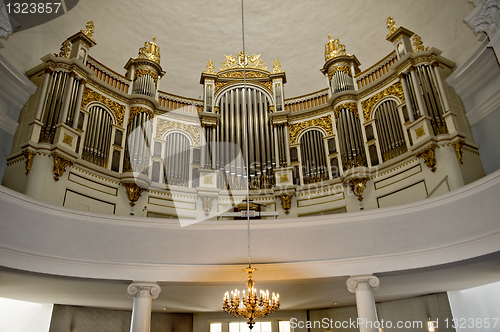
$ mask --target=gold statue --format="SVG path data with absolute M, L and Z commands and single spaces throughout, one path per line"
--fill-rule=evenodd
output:
M 339 39 L 332 39 L 330 33 L 328 36 L 329 40 L 327 44 L 325 46 L 325 61 L 327 61 L 335 57 L 343 55 L 346 55 L 345 45 L 341 44 L 340 45 Z
M 71 42 L 68 41 L 70 40 L 65 40 L 62 44 L 60 49 L 60 53 L 58 54 L 53 54 L 58 57 L 69 58 L 70 56 L 71 46 Z
M 94 29 L 94 25 L 93 21 L 88 21 L 85 27 L 85 30 L 82 30 L 80 31 L 90 39 L 95 42 L 95 41 L 93 38 Z
M 265 63 L 260 59 L 260 54 L 256 55 L 255 54 L 251 56 L 246 55 L 243 51 L 240 51 L 238 56 L 229 55 L 229 56 L 225 55 L 226 61 L 221 63 L 221 68 L 220 66 L 219 71 L 235 68 L 249 68 L 260 69 L 266 71 L 268 67 L 264 67 Z
M 387 22 L 387 27 L 389 31 L 389 34 L 388 32 L 387 37 L 391 36 L 397 29 L 394 19 L 392 17 L 388 17 Z
M 423 45 L 423 44 L 422 40 L 420 36 L 416 34 L 414 34 L 413 39 L 414 53 L 415 53 L 427 50 L 429 49 L 429 47 L 425 48 Z
M 139 54 L 138 58 L 141 59 L 146 59 L 157 63 L 160 64 L 160 47 L 155 43 L 156 39 L 153 35 L 152 42 L 145 42 L 144 47 L 140 48 L 138 54 Z
M 273 73 L 272 71 L 273 75 L 275 73 L 279 73 L 284 72 L 281 69 L 281 65 L 279 60 L 277 59 L 276 58 L 273 64 Z
M 212 60 L 209 60 L 207 63 L 206 68 L 207 68 L 204 72 L 204 73 L 211 74 L 216 74 L 215 70 L 213 69 L 215 69 L 214 64 Z

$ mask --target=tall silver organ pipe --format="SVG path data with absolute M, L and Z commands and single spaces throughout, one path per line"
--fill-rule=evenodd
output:
M 53 143 L 57 124 L 62 112 L 63 102 L 65 91 L 66 82 L 69 78 L 67 72 L 56 71 L 51 74 L 49 85 L 48 86 L 44 109 L 41 121 L 43 123 L 40 134 L 39 142 L 48 143 Z
M 439 93 L 438 85 L 435 77 L 435 73 L 429 65 L 416 66 L 415 71 L 420 83 L 424 101 L 430 117 L 431 117 L 431 123 L 435 134 L 437 135 L 447 133 L 447 129 L 443 114 L 443 106 Z
M 164 168 L 165 184 L 188 187 L 189 183 L 190 163 L 190 148 L 189 139 L 184 134 L 178 133 L 172 133 L 166 136 L 164 159 Z
M 367 165 L 362 133 L 361 132 L 361 126 L 360 121 L 350 110 L 343 108 L 339 113 L 337 121 L 337 130 L 339 137 L 340 151 L 343 168 L 346 170 L 355 167 Z
M 270 101 L 266 94 L 255 88 L 250 87 L 246 88 L 235 88 L 225 92 L 218 100 L 219 111 L 221 115 L 219 125 L 216 131 L 215 141 L 222 144 L 217 154 L 216 166 L 219 170 L 219 188 L 224 189 L 242 190 L 247 188 L 247 182 L 251 189 L 261 189 L 272 188 L 275 182 L 274 177 L 274 156 L 272 126 L 269 116 L 269 109 Z M 249 169 L 246 170 L 246 152 L 248 148 L 248 161 Z M 246 113 L 242 112 L 245 108 Z
M 152 97 L 154 98 L 156 94 L 156 84 L 153 77 L 149 74 L 144 74 L 144 75 L 137 77 L 133 82 L 133 94 L 140 94 Z
M 82 159 L 90 162 L 96 165 L 106 168 L 107 166 L 110 152 L 112 128 L 112 117 L 105 109 L 99 106 L 91 106 L 89 117 L 85 134 L 85 138 L 82 151 Z
M 331 85 L 332 93 L 336 93 L 342 91 L 350 90 L 354 90 L 354 82 L 352 77 L 348 74 L 343 71 L 340 71 L 340 70 L 335 72 L 332 76 L 331 81 Z
M 397 110 L 396 103 L 395 101 L 390 100 L 380 104 L 375 112 L 375 120 L 382 157 L 384 162 L 404 153 L 407 151 L 407 147 L 399 114 Z
M 143 112 L 138 114 L 131 119 L 127 127 L 127 133 L 124 160 L 124 172 L 134 172 L 147 173 L 150 160 L 151 151 L 152 123 L 150 116 L 146 113 Z

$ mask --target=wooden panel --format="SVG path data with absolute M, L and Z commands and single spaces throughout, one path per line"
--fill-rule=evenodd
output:
M 404 171 L 391 176 L 382 180 L 375 182 L 374 185 L 376 190 L 383 188 L 401 181 L 421 172 L 422 172 L 422 169 L 420 164 L 418 164 L 413 167 Z
M 63 206 L 76 210 L 93 212 L 107 214 L 115 214 L 116 205 L 112 203 L 108 202 L 89 196 L 67 189 L 64 197 Z
M 153 197 L 148 197 L 148 203 L 151 204 L 156 205 L 173 208 L 180 209 L 196 210 L 196 202 L 189 202 L 176 200 L 174 204 L 174 200 L 168 199 L 164 199 Z
M 72 182 L 76 183 L 85 187 L 111 195 L 116 196 L 117 194 L 117 188 L 103 184 L 100 183 L 96 181 L 88 179 L 73 173 L 70 173 L 68 179 Z
M 377 199 L 377 203 L 379 208 L 391 207 L 401 205 L 418 201 L 425 199 L 427 197 L 428 193 L 424 179 L 421 181 L 402 189 L 378 198 Z

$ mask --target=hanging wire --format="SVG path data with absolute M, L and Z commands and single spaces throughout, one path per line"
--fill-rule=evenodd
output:
M 246 147 L 245 150 L 245 157 L 246 161 L 245 163 L 247 175 L 246 188 L 246 201 L 247 205 L 246 209 L 247 223 L 247 236 L 248 254 L 248 258 L 249 266 L 251 269 L 251 262 L 250 239 L 250 223 L 249 208 L 250 204 L 249 197 L 249 182 L 250 178 L 249 157 L 249 144 L 248 140 L 245 140 Z M 247 64 L 245 60 L 243 63 L 243 105 L 242 109 L 243 111 L 243 115 L 247 120 L 248 125 L 248 116 L 246 106 L 246 66 Z M 246 56 L 245 45 L 244 15 L 244 0 L 241 0 L 242 41 L 243 55 Z M 248 126 L 245 126 L 245 136 L 243 137 L 248 137 Z

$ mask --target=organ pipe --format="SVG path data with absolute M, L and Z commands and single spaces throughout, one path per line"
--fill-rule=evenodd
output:
M 361 125 L 359 119 L 351 112 L 347 109 L 341 109 L 337 121 L 337 131 L 339 135 L 339 140 L 341 151 L 341 157 L 344 170 L 355 167 L 362 166 L 366 166 L 366 156 L 364 148 L 363 137 L 361 133 Z
M 395 102 L 391 100 L 385 102 L 380 105 L 375 112 L 375 122 L 378 134 L 378 137 L 383 161 L 389 160 L 407 151 L 407 147 L 401 122 Z

